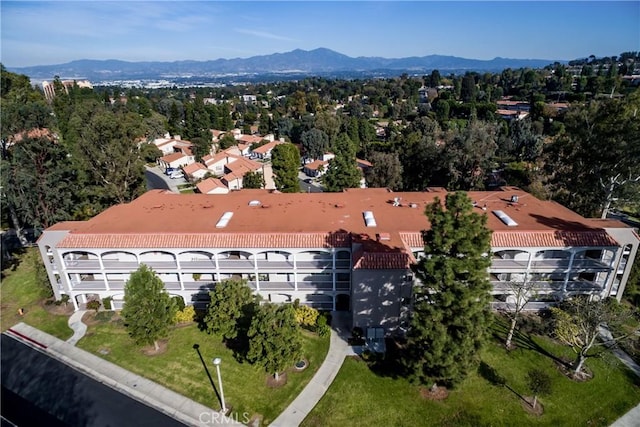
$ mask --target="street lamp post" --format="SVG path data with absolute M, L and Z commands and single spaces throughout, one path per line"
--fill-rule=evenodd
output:
M 213 359 L 213 364 L 216 366 L 218 379 L 220 390 L 220 394 L 222 410 L 223 413 L 226 413 L 226 409 L 222 383 L 220 369 L 221 358 L 217 357 Z

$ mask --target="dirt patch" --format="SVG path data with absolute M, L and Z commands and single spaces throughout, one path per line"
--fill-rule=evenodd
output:
M 446 387 L 437 386 L 435 387 L 429 387 L 431 388 L 423 387 L 419 387 L 421 397 L 426 400 L 438 401 L 446 399 L 448 397 L 449 393 Z
M 156 350 L 154 345 L 153 344 L 148 346 L 143 347 L 141 351 L 147 356 L 155 356 L 163 354 L 167 351 L 168 345 L 168 340 L 164 339 L 165 340 L 159 340 L 158 343 L 158 349 Z
M 45 311 L 51 314 L 64 316 L 66 315 L 70 316 L 74 312 L 73 305 L 69 303 L 67 304 L 61 304 L 57 305 L 51 301 L 45 299 L 41 304 Z
M 582 372 L 576 375 L 574 373 L 571 367 L 571 363 L 567 361 L 561 362 L 556 362 L 556 365 L 563 375 L 572 380 L 578 382 L 583 382 L 591 380 L 593 378 L 593 374 L 591 370 L 586 367 L 586 363 L 582 368 Z
M 528 413 L 535 416 L 541 416 L 544 411 L 543 405 L 538 400 L 534 409 L 533 405 L 534 399 L 533 397 L 526 396 L 520 401 L 524 410 Z
M 268 375 L 266 379 L 266 383 L 267 387 L 272 388 L 278 388 L 286 384 L 287 382 L 287 373 L 280 373 L 277 381 L 273 375 Z

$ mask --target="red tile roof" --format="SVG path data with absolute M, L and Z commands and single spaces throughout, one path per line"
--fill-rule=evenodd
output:
M 191 175 L 199 170 L 210 171 L 204 165 L 198 162 L 188 165 L 183 168 L 184 171 L 187 175 Z
M 196 184 L 197 189 L 203 194 L 207 194 L 211 191 L 217 188 L 227 188 L 219 179 L 213 178 L 208 178 Z
M 259 147 L 255 148 L 252 152 L 260 154 L 265 154 L 276 146 L 283 143 L 284 142 L 278 141 L 273 141 Z
M 411 258 L 410 249 L 423 247 L 421 232 L 430 226 L 424 214 L 425 207 L 437 197 L 444 199 L 446 191 L 434 191 L 397 193 L 374 188 L 369 189 L 350 189 L 341 193 L 279 193 L 266 190 L 244 190 L 218 195 L 194 194 L 178 194 L 157 190 L 150 191 L 130 203 L 112 207 L 88 221 L 57 224 L 47 230 L 70 230 L 70 234 L 61 242 L 62 247 L 92 248 L 215 247 L 316 247 L 349 246 L 349 237 L 362 246 L 363 255 L 356 260 L 359 268 L 370 268 L 375 253 L 379 265 L 401 265 Z M 605 232 L 604 228 L 629 228 L 619 223 L 588 220 L 556 203 L 540 200 L 514 187 L 496 191 L 467 193 L 476 206 L 475 212 L 486 215 L 488 227 L 493 231 L 492 247 L 513 247 L 616 246 L 616 241 Z M 519 225 L 510 228 L 493 214 L 492 210 L 502 210 Z M 215 225 L 225 211 L 235 214 L 224 229 L 217 229 Z M 363 218 L 363 211 L 373 211 L 377 227 L 367 227 Z M 387 233 L 389 240 L 377 241 L 376 234 Z M 249 201 L 259 200 L 261 206 L 250 206 Z M 392 206 L 395 197 L 400 199 L 400 206 Z M 511 202 L 512 196 L 518 196 L 518 202 Z
M 209 234 L 70 234 L 57 245 L 60 248 L 214 248 L 329 248 L 350 247 L 349 233 L 214 233 Z

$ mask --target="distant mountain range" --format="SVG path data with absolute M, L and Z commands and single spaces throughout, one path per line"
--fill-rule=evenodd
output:
M 494 72 L 509 68 L 541 68 L 557 61 L 566 64 L 565 60 L 496 58 L 489 60 L 468 59 L 454 56 L 433 55 L 401 58 L 361 57 L 354 58 L 325 48 L 319 48 L 309 51 L 297 49 L 289 52 L 257 56 L 248 58 L 220 59 L 206 61 L 140 62 L 130 62 L 118 60 L 79 60 L 57 65 L 44 65 L 18 68 L 7 67 L 9 71 L 24 74 L 35 80 L 51 79 L 56 75 L 62 78 L 85 78 L 93 82 L 138 79 L 160 79 L 254 75 L 292 74 L 297 75 L 377 75 L 429 73 L 436 68 L 441 74 L 460 73 L 467 71 Z

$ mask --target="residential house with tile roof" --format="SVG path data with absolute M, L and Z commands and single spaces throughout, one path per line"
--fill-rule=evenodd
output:
M 161 190 L 151 190 L 130 203 L 113 206 L 89 220 L 62 222 L 46 229 L 37 243 L 56 297 L 66 293 L 77 310 L 89 300 L 112 297 L 115 308 L 122 307 L 125 283 L 140 264 L 146 264 L 158 274 L 170 294 L 182 296 L 187 303 L 202 306 L 206 305 L 209 291 L 224 279 L 242 279 L 265 300 L 280 303 L 296 301 L 324 310 L 345 310 L 351 313 L 353 326 L 384 328 L 389 333 L 405 326 L 412 299 L 412 290 L 416 280 L 410 267 L 424 254 L 423 230 L 430 228 L 424 210 L 427 205 L 446 196 L 445 189 L 432 189 L 422 192 L 392 192 L 385 189 L 348 189 L 341 193 L 282 193 L 264 190 L 246 190 L 221 194 L 176 194 Z M 543 201 L 515 187 L 504 187 L 496 191 L 468 192 L 476 212 L 487 217 L 487 225 L 492 231 L 490 256 L 492 262 L 487 274 L 493 286 L 494 306 L 504 305 L 511 298 L 508 282 L 527 280 L 535 283 L 537 295 L 529 308 L 538 308 L 575 294 L 621 298 L 640 240 L 633 228 L 614 220 L 587 219 L 552 201 Z
M 230 191 L 228 187 L 219 179 L 215 178 L 208 178 L 203 180 L 196 184 L 196 187 L 201 194 L 226 194 Z

